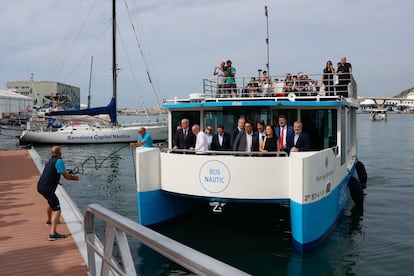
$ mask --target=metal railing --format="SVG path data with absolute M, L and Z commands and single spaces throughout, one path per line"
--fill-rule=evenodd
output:
M 223 155 L 244 156 L 267 156 L 276 157 L 277 153 L 278 152 L 264 152 L 256 151 L 252 152 L 230 151 L 216 151 L 212 150 L 204 151 L 200 151 L 189 149 L 178 149 L 166 148 L 162 148 L 161 150 L 162 152 L 173 153 L 191 154 L 206 155 Z M 279 157 L 288 156 L 288 153 L 284 151 L 280 151 L 279 153 Z
M 105 208 L 97 204 L 91 204 L 86 208 L 84 222 L 84 226 L 85 240 L 87 244 L 88 264 L 91 276 L 97 275 L 95 257 L 97 254 L 102 260 L 100 275 L 137 275 L 127 239 L 127 235 L 135 239 L 164 256 L 198 275 L 249 275 L 244 272 L 215 259 L 180 243 Z M 95 216 L 106 223 L 105 235 L 103 253 L 100 248 L 99 243 L 99 239 L 95 233 Z M 122 266 L 117 263 L 112 255 L 115 240 L 116 238 L 120 253 Z
M 292 100 L 293 96 L 302 97 L 314 97 L 339 98 L 337 97 L 353 98 L 357 98 L 357 86 L 352 74 L 347 84 L 335 84 L 333 80 L 324 82 L 321 74 L 309 74 L 302 78 L 292 79 L 288 79 L 284 76 L 258 77 L 245 77 L 235 78 L 235 84 L 219 83 L 218 78 L 208 79 L 203 79 L 203 92 L 202 96 L 206 98 L 258 98 L 268 97 Z

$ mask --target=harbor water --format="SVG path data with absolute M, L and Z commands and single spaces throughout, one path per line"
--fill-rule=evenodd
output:
M 340 222 L 328 239 L 317 249 L 303 256 L 294 251 L 290 233 L 289 206 L 268 206 L 226 205 L 220 214 L 212 213 L 209 208 L 187 216 L 161 227 L 157 231 L 249 273 L 256 275 L 412 275 L 414 268 L 414 180 L 414 115 L 389 115 L 387 121 L 371 122 L 368 114 L 357 115 L 358 122 L 358 157 L 365 164 L 368 174 L 368 185 L 363 208 L 357 207 L 350 201 Z M 106 145 L 62 145 L 63 158 L 67 168 L 82 167 L 81 164 L 90 157 L 83 167 L 79 182 L 64 182 L 66 190 L 82 211 L 90 203 L 98 203 L 135 221 L 137 220 L 137 209 L 136 186 L 134 178 L 133 151 L 126 144 L 108 144 Z M 190 272 L 134 241 L 130 242 L 138 273 L 142 275 L 153 275 L 190 274 Z M 11 132 L 7 131 L 0 132 L 1 150 L 17 148 Z M 34 146 L 44 162 L 48 160 L 50 146 Z M 255 174 L 253 167 L 250 172 L 242 172 Z M 184 176 L 186 168 L 181 168 Z

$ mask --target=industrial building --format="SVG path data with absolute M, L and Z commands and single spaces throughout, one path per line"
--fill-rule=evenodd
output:
M 80 109 L 80 88 L 66 84 L 58 82 L 46 81 L 35 81 L 30 80 L 26 81 L 11 81 L 6 84 L 8 89 L 16 92 L 24 96 L 27 96 L 32 98 L 34 102 L 34 106 L 38 108 L 46 108 L 70 110 L 76 110 Z

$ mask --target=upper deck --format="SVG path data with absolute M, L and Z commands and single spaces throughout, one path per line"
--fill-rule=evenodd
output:
M 247 106 L 284 106 L 288 107 L 299 106 L 304 106 L 323 107 L 344 105 L 357 107 L 357 85 L 355 79 L 351 76 L 348 84 L 344 85 L 324 84 L 323 76 L 319 74 L 314 74 L 306 76 L 308 78 L 295 81 L 278 76 L 263 79 L 259 79 L 255 77 L 245 77 L 235 78 L 235 86 L 227 83 L 219 84 L 220 80 L 217 78 L 203 80 L 203 93 L 191 93 L 188 98 L 176 98 L 165 101 L 163 107 L 167 109 L 196 108 L 206 107 Z

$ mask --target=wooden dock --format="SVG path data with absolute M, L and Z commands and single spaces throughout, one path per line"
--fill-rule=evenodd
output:
M 2 275 L 87 275 L 88 269 L 71 235 L 64 240 L 48 241 L 49 228 L 45 226 L 46 216 L 45 208 L 47 203 L 45 199 L 37 193 L 36 186 L 40 174 L 28 151 L 21 150 L 17 151 L 0 151 L 0 262 L 1 266 L 0 270 Z M 57 232 L 64 234 L 70 234 L 66 224 L 62 223 L 58 225 Z

